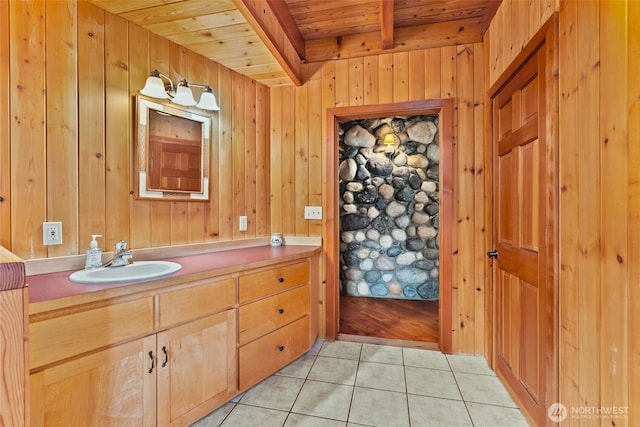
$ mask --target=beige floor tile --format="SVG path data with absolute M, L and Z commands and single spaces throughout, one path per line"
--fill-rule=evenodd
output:
M 307 380 L 303 386 L 297 399 L 292 409 L 293 413 L 301 414 L 333 419 L 342 421 L 346 421 L 348 416 L 353 390 L 352 386 Z
M 407 384 L 407 393 L 457 400 L 463 400 L 454 376 L 451 371 L 410 367 L 405 367 L 405 372 Z
M 528 426 L 527 421 L 500 381 L 482 357 L 465 355 L 444 355 L 437 351 L 348 342 L 344 341 L 324 342 L 317 341 L 313 354 L 305 354 L 272 376 L 191 426 L 194 427 L 269 427 L 273 426 L 298 427 L 358 427 L 428 426 L 465 427 L 472 425 L 476 427 Z
M 451 370 L 449 364 L 445 355 L 438 351 L 410 348 L 403 348 L 404 365 L 408 366 L 433 369 L 447 370 Z
M 227 403 L 222 406 L 213 412 L 209 414 L 195 423 L 190 426 L 192 427 L 216 427 L 220 426 L 223 421 L 233 409 L 236 406 L 235 403 Z
M 403 366 L 391 365 L 379 363 L 365 362 L 364 361 L 359 364 L 357 377 L 355 382 L 356 386 L 365 387 L 398 392 L 406 392 L 405 375 Z
M 307 355 L 303 355 L 286 366 L 276 373 L 276 375 L 279 375 L 291 377 L 306 379 L 317 356 Z
M 409 418 L 407 402 L 407 395 L 403 393 L 359 387 L 355 387 L 349 418 L 349 423 L 363 424 L 369 426 L 392 427 L 409 427 Z
M 361 343 L 350 342 L 344 341 L 334 341 L 332 342 L 324 342 L 320 351 L 319 355 L 324 356 L 348 359 L 359 360 L 362 347 Z
M 363 344 L 360 360 L 362 361 L 382 363 L 397 365 L 403 365 L 403 361 L 402 348 L 382 345 L 367 344 Z
M 269 409 L 238 404 L 235 407 L 221 425 L 221 427 L 254 427 L 258 426 L 263 427 L 282 427 L 288 415 L 286 412 Z
M 274 375 L 266 379 L 246 392 L 240 401 L 241 404 L 285 411 L 289 411 L 292 407 L 304 383 L 303 379 L 280 376 Z
M 342 359 L 331 357 L 318 356 L 308 376 L 308 379 L 313 380 L 329 382 L 339 384 L 354 385 L 359 362 L 356 360 Z
M 456 372 L 455 375 L 460 391 L 465 402 L 472 402 L 516 408 L 517 406 L 504 387 L 498 378 L 494 376 L 470 374 Z
M 440 427 L 444 426 L 451 427 L 472 427 L 473 425 L 463 401 L 444 399 L 427 396 L 422 396 L 409 394 L 408 399 L 411 427 Z
M 339 421 L 330 419 L 308 416 L 307 415 L 295 414 L 291 413 L 287 419 L 284 427 L 345 427 L 346 423 L 343 421 Z
M 484 357 L 480 356 L 457 354 L 452 355 L 446 355 L 451 368 L 454 372 L 464 372 L 468 373 L 490 375 L 495 376 L 496 374 L 492 371 Z
M 528 427 L 529 425 L 526 419 L 518 409 L 474 403 L 467 403 L 468 409 L 474 424 L 477 427 Z

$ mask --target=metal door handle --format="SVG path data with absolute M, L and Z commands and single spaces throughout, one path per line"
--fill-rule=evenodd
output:
M 497 259 L 498 257 L 498 251 L 494 249 L 488 252 L 487 251 L 487 256 L 491 259 Z

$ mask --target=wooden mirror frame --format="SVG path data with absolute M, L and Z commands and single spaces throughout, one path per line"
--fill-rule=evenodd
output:
M 209 201 L 209 159 L 211 128 L 211 118 L 176 106 L 166 104 L 142 95 L 136 95 L 136 102 L 137 107 L 136 122 L 135 171 L 136 178 L 137 198 L 149 200 L 186 201 Z M 154 110 L 174 118 L 178 121 L 185 120 L 200 123 L 201 134 L 200 139 L 201 144 L 200 173 L 200 183 L 199 190 L 179 190 L 167 188 L 153 188 L 150 184 L 150 175 L 149 171 L 151 166 L 149 141 L 150 135 L 149 122 L 150 110 Z

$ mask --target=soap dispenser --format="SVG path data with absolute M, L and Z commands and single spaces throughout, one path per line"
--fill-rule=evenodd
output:
M 102 250 L 98 247 L 98 243 L 96 239 L 98 237 L 102 237 L 102 235 L 92 235 L 92 239 L 90 243 L 90 249 L 86 251 L 86 258 L 85 269 L 94 269 L 102 267 Z

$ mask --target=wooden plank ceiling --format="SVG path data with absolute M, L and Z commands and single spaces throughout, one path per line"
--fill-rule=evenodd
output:
M 95 4 L 144 28 L 268 86 L 303 84 L 301 64 L 341 58 L 359 57 L 387 52 L 396 52 L 480 41 L 501 0 L 90 0 Z

